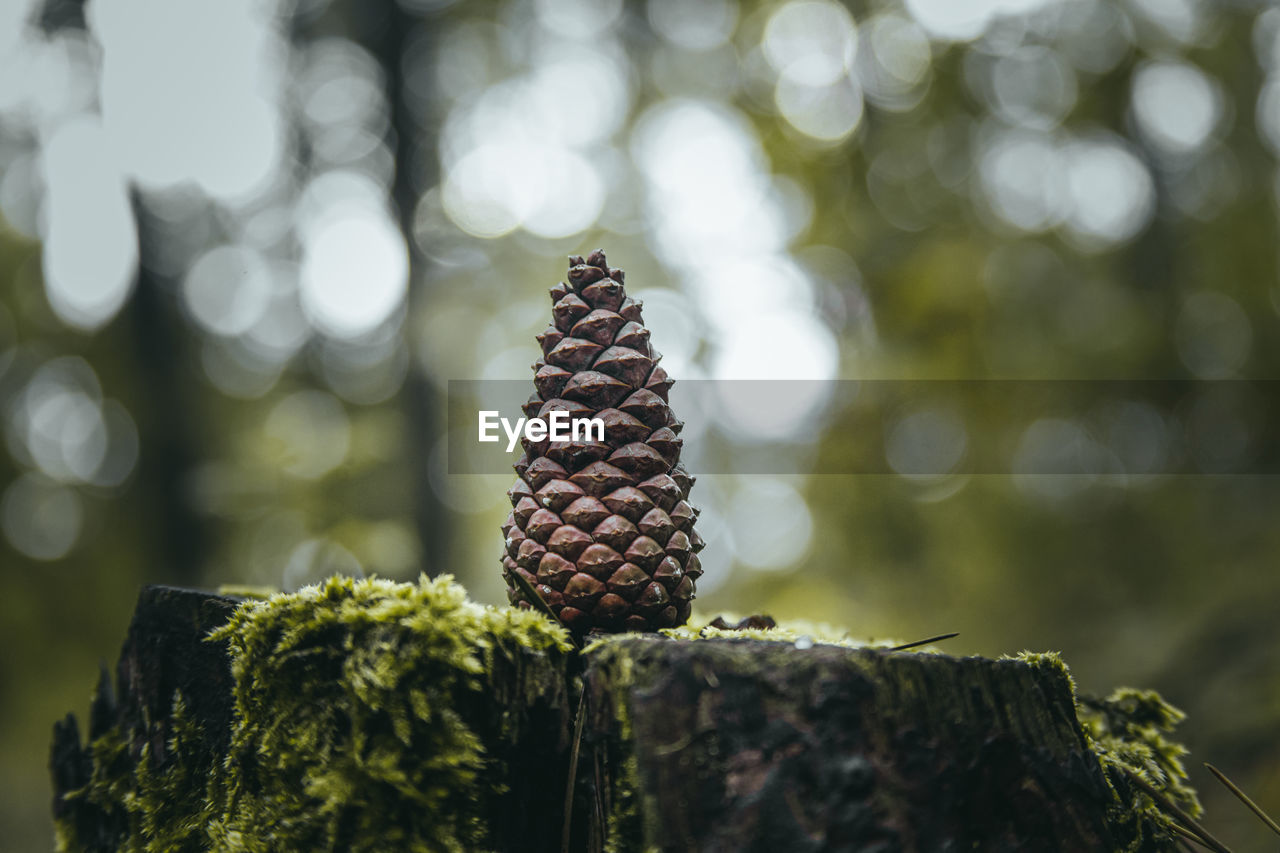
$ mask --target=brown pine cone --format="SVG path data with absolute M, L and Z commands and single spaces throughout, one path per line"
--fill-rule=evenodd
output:
M 625 296 L 623 271 L 609 268 L 602 250 L 585 258 L 571 257 L 567 280 L 551 289 L 553 323 L 537 337 L 545 357 L 534 364 L 536 392 L 524 406 L 526 417 L 546 420 L 552 411 L 566 411 L 570 418 L 599 418 L 604 424 L 604 440 L 522 441 L 525 453 L 514 467 L 520 477 L 508 492 L 514 508 L 502 528 L 507 548 L 502 562 L 512 604 L 530 607 L 512 575 L 518 573 L 535 589 L 560 620 L 575 633 L 654 630 L 686 623 L 701 570 L 698 554 L 704 543 L 693 528 L 698 511 L 686 501 L 694 480 L 679 462 L 682 423 L 674 418 L 667 401 L 672 381 L 659 365 L 641 316 L 641 304 Z

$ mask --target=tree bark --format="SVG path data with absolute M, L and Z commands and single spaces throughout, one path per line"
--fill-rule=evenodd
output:
M 578 699 L 585 691 L 569 850 L 769 851 L 1114 850 L 1119 848 L 1107 815 L 1118 804 L 1077 722 L 1072 688 L 1064 669 L 1014 660 L 994 660 L 746 639 L 670 640 L 653 634 L 609 639 L 553 668 L 528 669 L 517 659 L 500 660 L 488 675 L 492 685 L 481 700 L 454 709 L 482 736 L 499 720 L 520 717 L 519 736 L 495 760 L 505 770 L 483 803 L 492 847 L 501 850 L 559 850 Z M 146 743 L 163 767 L 174 691 L 204 733 L 199 764 L 218 768 L 227 752 L 234 711 L 234 680 L 226 646 L 204 640 L 231 617 L 237 598 L 162 587 L 143 590 L 117 669 L 118 697 L 107 678 L 91 708 L 90 739 L 118 729 L 136 762 Z M 56 726 L 52 755 L 56 819 L 73 823 L 82 849 L 112 850 L 127 846 L 118 814 L 67 795 L 89 783 L 95 763 L 70 716 Z M 563 679 L 563 685 L 529 685 L 534 678 Z M 350 848 L 378 849 L 376 838 Z M 1142 850 L 1171 849 L 1149 841 Z
M 589 660 L 587 673 L 592 711 L 588 730 L 604 805 L 594 822 L 592 847 L 636 837 L 661 850 L 735 851 L 908 850 L 1116 850 L 1105 817 L 1113 798 L 1076 722 L 1073 694 L 1064 673 L 1023 663 L 816 645 L 804 651 L 783 643 L 747 640 L 669 642 L 639 637 L 618 641 Z M 618 799 L 638 796 L 631 808 L 619 808 Z

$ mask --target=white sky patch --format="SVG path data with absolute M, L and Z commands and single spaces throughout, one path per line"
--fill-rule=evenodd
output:
M 87 9 L 91 29 L 102 45 L 101 108 L 106 131 L 125 171 L 147 187 L 161 188 L 192 180 L 211 197 L 230 204 L 248 201 L 267 186 L 283 160 L 285 141 L 278 101 L 286 51 L 274 17 L 277 3 L 240 0 L 206 3 L 195 0 L 96 0 Z
M 0 12 L 0 113 L 21 117 L 35 127 L 50 128 L 63 119 L 87 108 L 92 104 L 95 92 L 94 66 L 96 62 L 97 49 L 81 31 L 69 30 L 47 35 L 34 29 L 22 30 L 22 8 L 25 2 L 4 4 L 6 8 Z
M 10 0 L 0 4 L 0 57 L 7 58 L 11 55 L 18 52 L 24 39 L 23 27 L 35 6 L 35 0 Z
M 67 324 L 84 329 L 94 329 L 108 322 L 119 310 L 132 289 L 138 261 L 136 232 L 125 181 L 110 154 L 102 127 L 95 119 L 86 117 L 64 122 L 47 142 L 43 151 L 43 177 L 46 190 L 43 264 L 46 293 L 55 313 Z

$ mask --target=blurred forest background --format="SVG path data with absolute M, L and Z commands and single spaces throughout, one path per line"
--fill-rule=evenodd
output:
M 44 850 L 51 840 L 46 753 L 52 721 L 71 709 L 84 713 L 101 658 L 113 665 L 140 583 L 298 585 L 339 570 L 402 578 L 452 571 L 484 602 L 504 600 L 497 558 L 510 475 L 451 476 L 444 461 L 443 399 L 448 379 L 527 378 L 565 255 L 604 246 L 639 298 L 668 372 L 679 379 L 849 379 L 1221 380 L 1168 412 L 1119 386 L 1115 400 L 1056 416 L 983 411 L 952 382 L 927 382 L 872 427 L 821 398 L 795 404 L 822 431 L 816 447 L 795 436 L 797 476 L 733 475 L 733 461 L 762 451 L 748 429 L 689 441 L 732 451 L 694 490 L 707 540 L 701 611 L 767 612 L 845 625 L 856 635 L 912 638 L 956 630 L 955 654 L 1061 649 L 1085 691 L 1126 683 L 1157 688 L 1191 715 L 1183 730 L 1213 831 L 1240 850 L 1269 850 L 1266 831 L 1199 768 L 1213 760 L 1274 813 L 1280 811 L 1280 478 L 1249 474 L 1280 408 L 1264 387 L 1280 365 L 1280 7 L 1240 0 L 747 0 L 480 0 L 0 0 L 0 678 L 0 848 Z M 965 473 L 966 449 L 989 421 L 1012 425 L 1009 471 L 1042 456 L 1079 469 L 1073 476 L 1002 476 Z M 874 456 L 891 474 L 816 476 Z M 1189 455 L 1173 477 L 1164 462 L 1174 442 Z

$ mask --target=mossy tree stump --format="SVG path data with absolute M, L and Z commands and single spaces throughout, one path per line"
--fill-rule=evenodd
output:
M 1073 688 L 1064 668 L 1047 659 L 993 660 L 745 638 L 673 639 L 657 635 L 624 635 L 603 640 L 576 654 L 562 631 L 532 612 L 471 605 L 447 578 L 412 585 L 336 579 L 296 594 L 257 601 L 158 587 L 144 589 L 118 665 L 115 688 L 105 677 L 93 702 L 86 745 L 72 716 L 56 726 L 52 758 L 59 846 L 70 850 L 560 850 L 577 709 L 585 691 L 568 846 L 575 850 L 826 851 L 1175 849 L 1156 826 L 1135 822 L 1077 719 Z

